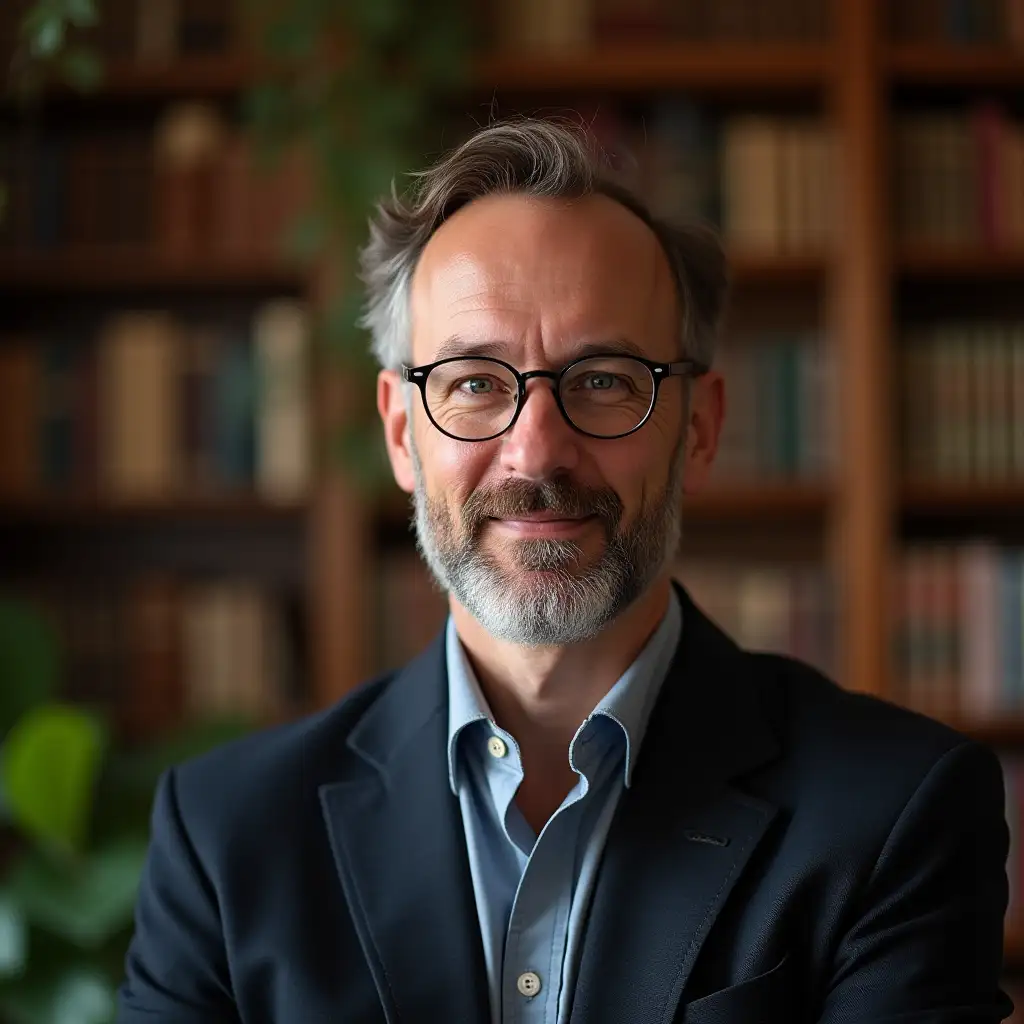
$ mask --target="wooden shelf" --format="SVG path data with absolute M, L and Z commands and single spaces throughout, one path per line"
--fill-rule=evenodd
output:
M 970 250 L 915 245 L 902 247 L 898 252 L 896 264 L 899 273 L 906 278 L 1024 278 L 1024 250 Z
M 95 89 L 83 92 L 61 84 L 54 85 L 48 92 L 49 97 L 88 103 L 98 98 L 110 100 L 166 100 L 191 97 L 213 99 L 233 97 L 257 81 L 267 65 L 248 54 L 227 53 L 180 57 L 168 62 L 111 59 L 105 63 L 103 76 Z
M 988 745 L 999 747 L 1011 746 L 1018 747 L 1024 745 L 1024 713 L 1008 714 L 990 719 L 972 719 L 968 717 L 945 717 L 941 719 L 958 731 Z
M 816 283 L 824 280 L 830 267 L 830 258 L 823 254 L 762 254 L 738 252 L 729 256 L 729 264 L 734 283 L 741 285 L 763 283 Z
M 754 89 L 781 92 L 821 88 L 830 78 L 833 62 L 830 49 L 820 45 L 709 45 L 673 43 L 605 47 L 585 52 L 552 54 L 504 53 L 485 56 L 475 67 L 472 77 L 477 89 L 532 93 L 579 90 L 625 92 L 672 88 L 720 92 Z
M 305 502 L 278 503 L 247 493 L 217 496 L 137 500 L 119 500 L 72 497 L 48 497 L 0 502 L 0 523 L 8 525 L 65 526 L 105 525 L 132 521 L 151 522 L 195 519 L 244 523 L 282 522 L 303 519 L 308 508 Z
M 1002 484 L 987 484 L 980 482 L 917 482 L 905 484 L 902 493 L 902 509 L 907 513 L 939 518 L 971 516 L 989 514 L 1013 514 L 1024 515 L 1024 480 Z
M 1007 966 L 1018 968 L 1024 967 L 1024 923 L 1017 921 L 1007 922 L 1004 943 L 1004 961 Z
M 709 521 L 726 520 L 744 521 L 749 520 L 804 520 L 821 518 L 828 512 L 831 502 L 831 491 L 826 485 L 811 483 L 766 482 L 744 484 L 721 484 L 694 498 L 686 499 L 683 515 L 691 520 Z
M 825 85 L 831 76 L 833 61 L 829 47 L 815 44 L 711 44 L 673 42 L 604 47 L 577 53 L 498 53 L 483 55 L 470 70 L 476 91 L 505 90 L 524 94 L 571 90 L 625 92 L 669 88 L 722 92 L 755 89 L 779 92 L 815 90 Z M 182 97 L 229 98 L 258 82 L 270 66 L 250 54 L 228 53 L 181 58 L 165 64 L 118 60 L 108 61 L 102 81 L 94 91 L 82 94 L 65 87 L 55 88 L 54 95 L 86 101 L 97 97 L 122 100 L 178 98 Z
M 887 66 L 890 77 L 895 83 L 919 85 L 995 87 L 1024 85 L 1024 54 L 1007 47 L 977 46 L 940 46 L 924 44 L 899 46 L 888 52 Z
M 171 257 L 151 250 L 105 249 L 70 251 L 0 252 L 0 291 L 53 293 L 154 289 L 295 291 L 303 289 L 309 281 L 309 271 L 300 265 L 265 258 L 189 257 Z

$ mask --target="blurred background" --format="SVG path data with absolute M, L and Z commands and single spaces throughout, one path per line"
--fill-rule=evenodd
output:
M 1019 824 L 1024 786 L 1024 480 L 1024 0 L 288 0 L 0 0 L 0 720 L 0 1020 L 16 1024 L 100 1024 L 111 1019 L 146 837 L 151 791 L 162 768 L 227 737 L 329 705 L 370 674 L 401 664 L 430 640 L 446 611 L 413 550 L 408 504 L 386 472 L 353 264 L 373 198 L 492 118 L 528 113 L 585 123 L 618 171 L 662 214 L 708 221 L 722 230 L 734 279 L 718 360 L 727 381 L 730 408 L 712 492 L 688 503 L 678 574 L 704 608 L 746 646 L 796 653 L 845 684 L 940 717 L 997 748 L 1004 761 L 1012 839 L 1006 961 L 1008 985 L 1024 970 Z

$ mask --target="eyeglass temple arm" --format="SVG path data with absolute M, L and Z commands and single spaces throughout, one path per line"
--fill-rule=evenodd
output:
M 668 376 L 700 376 L 706 374 L 710 368 L 705 364 L 696 360 L 685 360 L 668 364 Z

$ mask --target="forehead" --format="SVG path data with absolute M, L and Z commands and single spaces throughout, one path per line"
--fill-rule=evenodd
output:
M 678 353 L 678 303 L 667 258 L 651 229 L 622 205 L 601 195 L 571 201 L 503 194 L 472 202 L 446 221 L 426 245 L 413 277 L 412 298 L 413 349 L 416 362 L 429 361 L 439 344 L 455 335 L 476 343 L 492 341 L 532 350 L 539 345 L 552 359 L 571 355 L 573 347 L 613 338 L 626 338 L 655 359 L 675 358 Z

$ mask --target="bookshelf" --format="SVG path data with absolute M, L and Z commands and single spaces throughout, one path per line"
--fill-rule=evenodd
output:
M 711 47 L 682 43 L 647 43 L 634 45 L 602 46 L 576 53 L 543 55 L 514 53 L 493 55 L 479 60 L 473 72 L 477 87 L 521 95 L 586 90 L 629 92 L 675 89 L 695 89 L 703 92 L 732 94 L 762 89 L 774 93 L 821 90 L 831 80 L 830 50 L 821 44 L 727 44 Z
M 833 473 L 822 479 L 764 477 L 725 482 L 687 507 L 689 521 L 703 527 L 728 526 L 772 539 L 776 531 L 799 532 L 819 543 L 837 588 L 836 676 L 849 688 L 899 700 L 904 681 L 891 653 L 898 624 L 890 571 L 906 544 L 923 540 L 961 545 L 980 532 L 1008 545 L 1024 545 L 1024 479 L 908 479 L 901 465 L 899 367 L 904 328 L 916 315 L 906 289 L 941 298 L 950 316 L 982 321 L 992 310 L 1020 324 L 1024 315 L 1014 295 L 1024 284 L 1024 246 L 998 249 L 978 241 L 939 244 L 899 236 L 893 217 L 894 118 L 937 104 L 961 109 L 982 97 L 1007 102 L 1010 120 L 1020 127 L 1019 91 L 1024 82 L 1024 45 L 1021 40 L 957 42 L 933 31 L 928 42 L 893 34 L 883 0 L 830 0 L 831 29 L 824 39 L 805 41 L 672 40 L 666 32 L 525 53 L 480 46 L 466 93 L 465 110 L 479 121 L 481 98 L 496 101 L 499 112 L 590 109 L 619 101 L 635 110 L 647 102 L 683 94 L 723 116 L 751 110 L 781 116 L 815 114 L 832 130 L 839 172 L 835 245 L 790 251 L 732 246 L 733 302 L 755 321 L 765 297 L 792 296 L 801 329 L 812 326 L 826 332 L 835 358 L 836 406 L 841 410 Z M 348 485 L 342 475 L 320 469 L 303 500 L 274 504 L 247 492 L 205 497 L 183 492 L 143 501 L 47 496 L 0 500 L 0 530 L 17 537 L 28 528 L 45 536 L 65 536 L 88 524 L 101 534 L 124 527 L 158 532 L 183 523 L 198 531 L 286 527 L 294 532 L 293 571 L 301 578 L 309 704 L 321 707 L 339 698 L 378 667 L 382 548 L 408 532 L 408 503 L 394 491 L 371 497 Z M 46 252 L 0 249 L 0 301 L 44 306 L 55 297 L 129 305 L 141 294 L 157 293 L 168 303 L 181 294 L 214 301 L 283 295 L 316 297 L 315 269 L 237 252 L 230 257 L 198 250 L 182 255 L 69 246 Z M 260 65 L 250 56 L 227 54 L 182 56 L 149 66 L 116 60 L 94 98 L 58 94 L 53 103 L 73 105 L 83 123 L 100 122 L 111 109 L 151 112 L 182 99 L 230 102 L 259 75 Z M 1020 708 L 979 720 L 965 710 L 942 717 L 996 748 L 1024 748 L 1024 703 Z M 1007 960 L 1024 968 L 1024 928 L 1008 930 Z M 978 284 L 999 301 L 981 309 L 972 297 Z
M 99 248 L 92 251 L 81 249 L 56 252 L 0 254 L 0 292 L 14 292 L 35 297 L 44 294 L 135 291 L 148 290 L 207 292 L 237 291 L 298 293 L 305 290 L 309 275 L 308 269 L 280 260 L 240 255 L 229 259 L 201 254 L 176 256 L 145 250 Z

